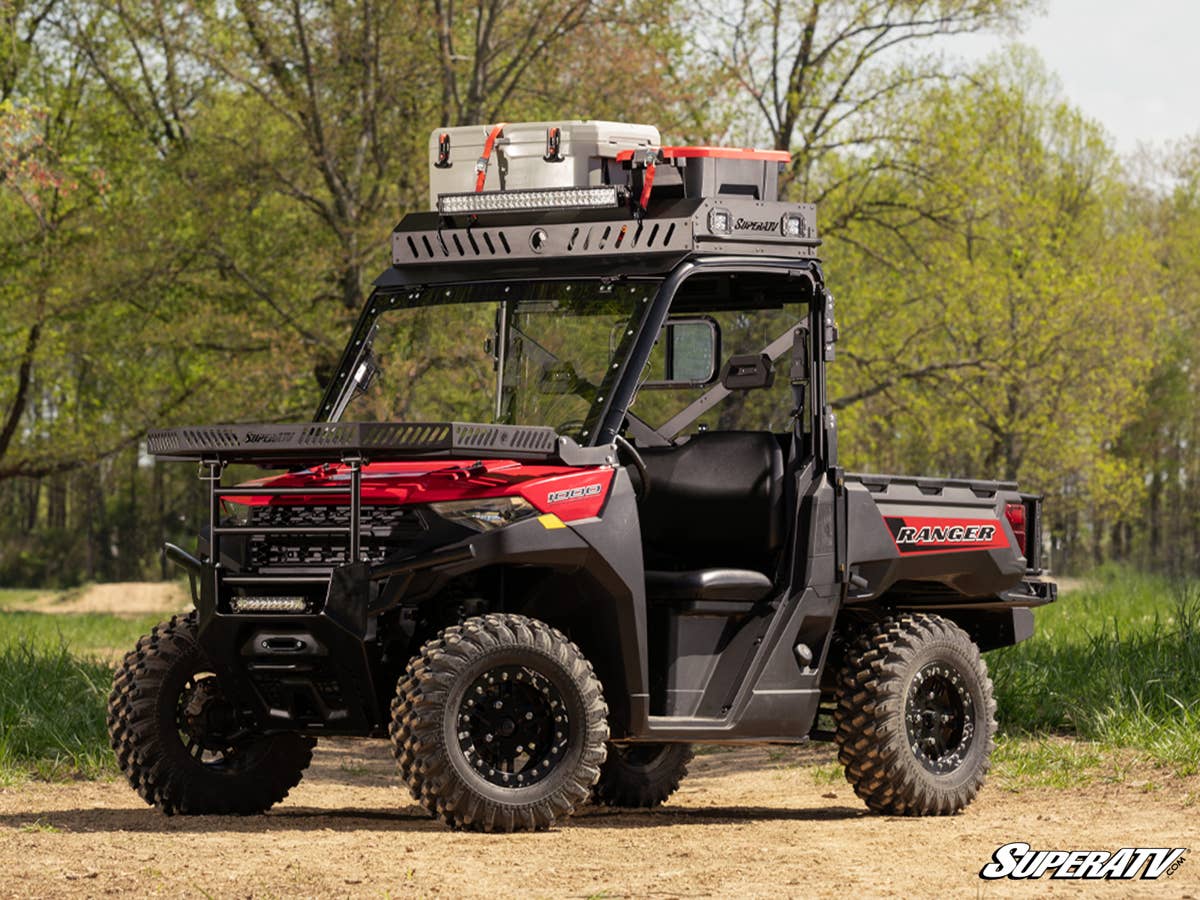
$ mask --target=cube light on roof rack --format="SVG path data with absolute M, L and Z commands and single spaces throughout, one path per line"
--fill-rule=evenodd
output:
M 593 209 L 618 207 L 620 201 L 617 186 L 606 185 L 594 187 L 581 187 L 443 194 L 438 196 L 438 210 L 441 215 L 472 214 L 528 211 L 554 209 Z

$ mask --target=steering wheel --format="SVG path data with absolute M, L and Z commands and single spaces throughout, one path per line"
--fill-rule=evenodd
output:
M 638 473 L 641 486 L 640 490 L 635 487 L 635 492 L 639 501 L 644 501 L 651 491 L 651 482 L 648 470 L 642 457 L 629 441 L 620 435 L 615 435 L 613 440 L 618 452 L 618 456 L 623 454 L 629 458 Z

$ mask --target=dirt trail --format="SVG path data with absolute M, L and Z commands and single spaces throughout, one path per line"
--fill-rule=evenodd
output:
M 123 782 L 64 785 L 32 784 L 0 791 L 0 895 L 12 897 L 158 895 L 175 897 L 480 896 L 499 897 L 802 896 L 806 897 L 1095 895 L 1200 898 L 1200 818 L 1180 792 L 1146 794 L 1128 784 L 1014 794 L 991 786 L 964 815 L 946 819 L 893 819 L 867 815 L 845 782 L 830 785 L 814 776 L 814 766 L 833 760 L 829 748 L 750 748 L 698 757 L 675 800 L 655 812 L 619 812 L 588 807 L 554 832 L 505 836 L 450 833 L 426 816 L 395 777 L 386 743 L 339 740 L 322 743 L 310 772 L 288 800 L 265 817 L 166 819 L 143 803 Z M 1185 846 L 1196 850 L 1174 876 L 1154 882 L 1082 884 L 1065 881 L 982 883 L 976 874 L 997 846 L 1018 839 L 1041 849 L 1115 849 L 1125 846 Z
M 115 615 L 129 618 L 156 615 L 166 616 L 190 608 L 191 602 L 182 585 L 172 582 L 128 582 L 97 584 L 63 593 L 48 593 L 25 603 L 10 605 L 9 610 L 57 614 L 84 614 L 89 613 Z

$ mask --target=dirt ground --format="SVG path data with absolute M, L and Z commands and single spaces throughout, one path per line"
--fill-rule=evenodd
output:
M 96 584 L 63 593 L 47 593 L 28 602 L 9 606 L 10 610 L 55 614 L 107 614 L 131 618 L 154 615 L 168 615 L 190 608 L 191 602 L 182 585 L 176 583 L 142 582 Z
M 0 791 L 0 896 L 20 898 L 105 896 L 236 897 L 639 897 L 725 896 L 748 897 L 966 897 L 1091 895 L 1200 898 L 1200 816 L 1194 802 L 1200 779 L 1188 779 L 1184 790 L 1145 793 L 1130 783 L 1012 793 L 992 785 L 962 816 L 913 820 L 867 815 L 847 784 L 814 777 L 834 759 L 828 747 L 741 749 L 698 756 L 676 798 L 657 811 L 622 812 L 588 807 L 553 832 L 504 836 L 450 833 L 415 806 L 395 775 L 385 742 L 333 740 L 323 743 L 305 780 L 284 803 L 265 816 L 241 818 L 166 818 L 144 805 L 124 783 L 30 784 Z M 1172 877 L 1153 881 L 1110 883 L 1056 881 L 982 882 L 977 873 L 1000 844 L 1019 840 L 1039 849 L 1113 849 L 1140 845 L 1196 848 Z

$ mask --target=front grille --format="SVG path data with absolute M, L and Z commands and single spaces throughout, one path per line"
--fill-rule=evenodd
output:
M 342 535 L 291 535 L 263 534 L 250 536 L 247 547 L 247 566 L 254 570 L 335 567 L 349 562 L 349 539 Z M 410 507 L 392 506 L 364 506 L 361 512 L 361 561 L 378 563 L 421 536 L 427 528 L 419 511 Z M 274 505 L 250 508 L 249 526 L 278 527 L 346 527 L 350 520 L 349 506 L 321 505 Z

